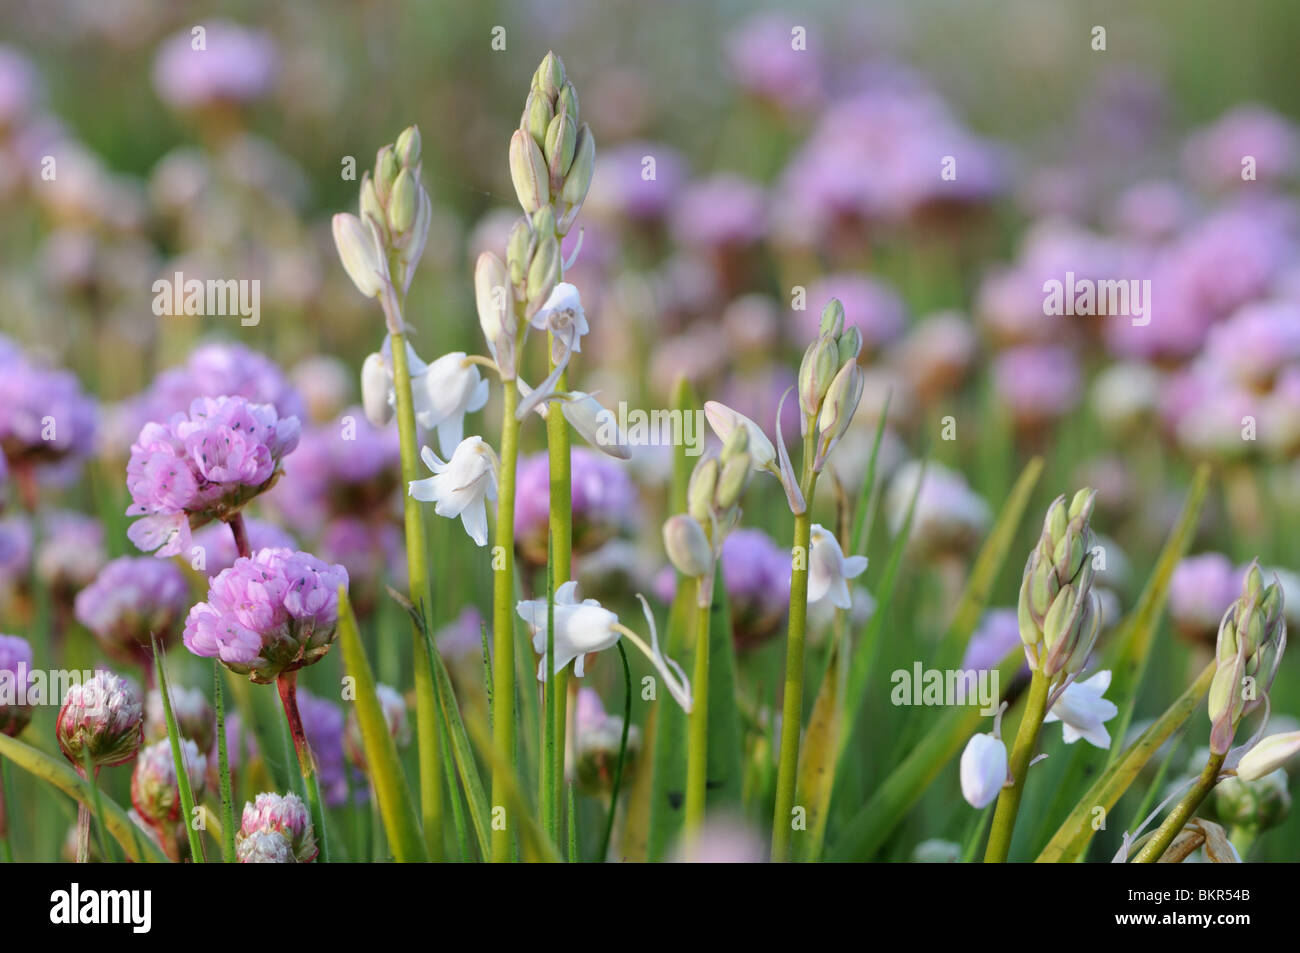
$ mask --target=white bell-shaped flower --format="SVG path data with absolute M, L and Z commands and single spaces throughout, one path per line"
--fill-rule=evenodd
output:
M 1005 745 L 1001 739 L 990 733 L 980 733 L 971 737 L 960 759 L 960 779 L 963 796 L 972 807 L 980 810 L 992 803 L 998 796 L 1007 779 L 1008 757 Z
M 618 622 L 617 616 L 592 599 L 577 601 L 577 581 L 567 581 L 556 590 L 554 602 L 554 670 L 557 674 L 572 661 L 575 675 L 583 678 L 585 654 L 611 648 L 620 639 L 620 633 L 614 628 Z M 544 681 L 547 643 L 548 604 L 546 598 L 520 602 L 516 610 L 528 625 L 532 634 L 534 649 L 541 657 L 538 669 L 538 679 Z
M 413 371 L 412 392 L 417 422 L 426 430 L 437 430 L 440 449 L 445 456 L 451 454 L 462 441 L 466 414 L 480 409 L 487 403 L 489 387 L 488 381 L 482 377 L 476 364 L 466 360 L 466 352 L 452 352 L 439 358 L 419 372 Z
M 421 458 L 435 475 L 428 478 L 409 482 L 409 491 L 412 498 L 425 502 L 434 502 L 436 514 L 450 518 L 460 517 L 467 533 L 479 546 L 486 546 L 488 531 L 485 501 L 497 499 L 498 461 L 492 449 L 477 435 L 462 440 L 445 464 L 427 446 L 422 449 Z
M 864 556 L 853 556 L 845 557 L 835 536 L 819 524 L 811 526 L 808 560 L 809 577 L 807 598 L 810 605 L 828 597 L 835 607 L 848 610 L 852 608 L 852 602 L 847 581 L 860 575 L 868 567 L 868 559 Z
M 1081 738 L 1098 748 L 1106 749 L 1110 747 L 1111 739 L 1104 722 L 1118 714 L 1117 705 L 1102 697 L 1109 686 L 1112 672 L 1103 669 L 1084 682 L 1073 682 L 1064 689 L 1044 719 L 1045 723 L 1059 721 L 1063 724 L 1063 740 L 1068 744 L 1073 744 Z

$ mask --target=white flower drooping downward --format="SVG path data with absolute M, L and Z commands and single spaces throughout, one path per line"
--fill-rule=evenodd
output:
M 575 286 L 566 282 L 559 282 L 554 288 L 543 305 L 530 320 L 530 327 L 550 333 L 552 340 L 550 354 L 553 370 L 537 389 L 524 397 L 516 411 L 517 417 L 521 420 L 541 402 L 548 399 L 554 394 L 557 381 L 567 368 L 572 354 L 581 351 L 581 337 L 589 332 L 589 328 L 578 290 Z
M 853 608 L 847 581 L 860 575 L 868 567 L 868 559 L 864 556 L 845 557 L 835 536 L 819 524 L 811 526 L 808 562 L 809 576 L 807 597 L 810 604 L 815 603 L 828 596 L 835 607 L 847 610 Z
M 417 422 L 427 430 L 437 429 L 440 449 L 444 456 L 451 454 L 462 441 L 466 414 L 480 409 L 487 403 L 489 386 L 488 381 L 482 377 L 476 364 L 467 360 L 465 352 L 452 352 L 439 358 L 419 372 L 412 371 L 412 392 Z
M 619 623 L 617 616 L 592 599 L 578 601 L 576 581 L 569 580 L 556 590 L 554 601 L 554 670 L 557 674 L 572 661 L 575 676 L 584 677 L 585 654 L 609 649 L 624 637 L 643 653 L 657 669 L 674 700 L 689 714 L 692 706 L 690 686 L 683 671 L 677 663 L 662 654 L 653 617 L 645 598 L 638 594 L 647 618 L 651 637 L 649 646 L 633 631 Z M 546 599 L 519 601 L 516 611 L 529 627 L 534 649 L 540 655 L 537 679 L 545 682 L 548 626 L 548 604 Z
M 616 459 L 631 459 L 631 450 L 627 443 L 626 435 L 620 430 L 616 415 L 597 400 L 593 394 L 579 391 L 557 392 L 536 403 L 535 410 L 543 419 L 547 418 L 551 403 L 557 403 L 566 419 L 590 446 Z M 522 397 L 529 399 L 534 392 L 522 378 L 516 378 L 516 384 Z
M 1044 723 L 1059 721 L 1063 724 L 1063 740 L 1068 744 L 1073 744 L 1081 738 L 1102 749 L 1108 749 L 1112 740 L 1103 723 L 1118 714 L 1117 706 L 1102 696 L 1109 686 L 1112 672 L 1103 669 L 1084 682 L 1074 682 L 1065 687 L 1045 718 Z
M 420 455 L 435 476 L 410 482 L 409 493 L 416 500 L 436 503 L 435 511 L 438 515 L 450 518 L 460 517 L 467 533 L 480 547 L 487 544 L 487 520 L 485 500 L 496 500 L 499 463 L 493 450 L 478 436 L 470 436 L 459 443 L 448 462 L 444 463 L 426 445 Z
M 1000 722 L 1002 713 L 1006 706 L 1005 701 L 996 714 L 993 732 L 976 734 L 971 737 L 960 759 L 960 782 L 964 799 L 976 809 L 982 809 L 994 801 L 1008 780 L 1008 756 L 1005 744 L 1000 737 Z

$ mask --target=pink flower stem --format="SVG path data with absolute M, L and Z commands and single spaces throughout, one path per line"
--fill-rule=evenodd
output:
M 328 862 L 323 811 L 318 779 L 311 750 L 306 738 L 297 702 L 297 670 L 282 673 L 277 679 L 277 687 L 297 756 L 308 799 L 317 840 L 320 846 L 319 862 Z
M 239 557 L 250 557 L 251 553 L 245 524 L 241 512 L 236 512 L 227 522 L 231 529 L 235 542 Z

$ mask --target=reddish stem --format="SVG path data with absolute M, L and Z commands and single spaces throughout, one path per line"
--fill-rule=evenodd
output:
M 236 512 L 227 522 L 231 529 L 235 542 L 239 557 L 250 557 L 251 553 L 245 524 L 241 512 Z
M 297 702 L 296 670 L 280 674 L 277 680 L 277 686 L 299 762 L 304 781 L 308 780 L 314 772 L 314 763 L 309 745 L 306 740 Z

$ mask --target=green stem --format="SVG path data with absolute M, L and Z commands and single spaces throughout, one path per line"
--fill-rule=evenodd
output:
M 553 564 L 550 595 L 552 600 L 558 587 L 571 578 L 572 514 L 570 440 L 567 420 L 558 410 L 547 415 L 547 437 L 550 475 L 549 486 L 549 531 Z M 547 664 L 547 700 L 551 707 L 548 725 L 552 730 L 549 807 L 551 812 L 550 829 L 557 832 L 561 829 L 564 791 L 568 681 L 568 669 L 555 673 L 552 665 Z M 556 391 L 567 391 L 567 373 L 558 376 Z M 548 626 L 548 646 L 553 633 Z M 548 347 L 553 347 L 553 341 L 548 335 Z
M 772 838 L 772 862 L 787 862 L 790 858 L 791 837 L 802 715 L 807 607 L 808 567 L 811 527 L 811 514 L 817 477 L 813 467 L 817 433 L 815 427 L 809 426 L 804 440 L 801 488 L 805 503 L 804 511 L 795 517 L 790 602 L 788 621 L 787 652 L 776 794 Z
M 7 771 L 7 761 L 0 759 L 0 862 L 7 863 L 13 863 L 12 847 L 9 840 L 8 831 L 8 821 L 6 797 Z
M 1210 758 L 1194 786 L 1170 813 L 1134 859 L 1134 863 L 1156 863 L 1174 839 L 1217 783 L 1219 773 L 1225 759 L 1224 754 L 1214 754 Z
M 293 742 L 308 799 L 316 840 L 319 847 L 318 862 L 327 863 L 329 859 L 323 807 L 313 755 L 306 739 L 297 702 L 296 691 L 297 671 L 281 673 L 277 680 L 277 687 Z
M 515 485 L 519 424 L 516 415 L 519 394 L 514 381 L 503 381 L 503 403 L 499 482 L 494 559 L 494 630 L 492 712 L 493 739 L 500 767 L 516 767 L 516 737 L 514 638 L 515 597 L 514 590 L 514 541 Z M 508 862 L 511 858 L 514 835 L 508 824 L 499 830 L 494 826 L 491 837 L 491 860 L 498 863 Z M 498 771 L 493 771 L 492 806 L 504 806 L 506 783 Z
M 629 735 L 631 714 L 632 688 L 630 667 L 622 638 L 616 644 L 622 661 L 625 679 L 625 701 L 620 746 L 611 788 L 610 805 L 602 837 L 600 850 L 597 856 L 597 862 L 602 863 L 607 860 L 612 831 L 616 815 L 623 776 Z
M 1036 670 L 1033 675 L 1025 707 L 1008 763 L 1012 784 L 1002 788 L 998 798 L 984 859 L 986 863 L 1001 863 L 1007 861 L 1012 835 L 1025 782 L 1025 776 L 1035 748 L 1046 709 L 1052 679 Z
M 441 860 L 443 796 L 439 750 L 438 712 L 429 658 L 418 622 L 414 627 L 413 664 L 416 693 L 417 730 L 423 831 L 430 860 Z M 398 333 L 391 336 L 396 414 L 401 446 L 402 481 L 407 485 L 421 477 L 418 463 L 419 451 L 405 335 Z M 404 523 L 409 585 L 411 600 L 426 623 L 432 602 L 425 527 L 422 506 L 407 492 L 403 492 Z
M 684 823 L 685 836 L 689 839 L 693 837 L 702 823 L 706 806 L 708 755 L 708 735 L 710 623 L 710 608 L 705 591 L 708 584 L 706 577 L 698 577 L 697 581 L 697 619 L 694 668 L 692 686 L 692 709 L 689 717 L 688 740 L 688 755 Z

